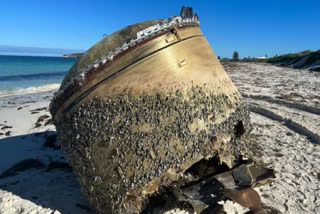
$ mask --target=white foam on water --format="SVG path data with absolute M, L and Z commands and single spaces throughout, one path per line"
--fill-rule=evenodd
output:
M 44 85 L 35 87 L 36 86 L 24 88 L 18 88 L 8 89 L 0 90 L 0 97 L 3 97 L 13 95 L 18 95 L 34 93 L 43 92 L 49 91 L 58 90 L 60 86 L 60 84 L 46 84 L 48 85 Z

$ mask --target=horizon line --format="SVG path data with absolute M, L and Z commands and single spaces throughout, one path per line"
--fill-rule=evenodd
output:
M 63 55 L 65 54 L 61 54 L 45 53 L 44 54 L 38 53 L 24 53 L 8 52 L 0 52 L 0 56 L 22 56 L 39 57 L 57 57 L 64 58 Z

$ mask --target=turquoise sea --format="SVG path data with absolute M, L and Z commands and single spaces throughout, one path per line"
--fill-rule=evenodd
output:
M 76 60 L 72 58 L 52 57 L 34 56 L 8 56 L 0 55 L 0 96 L 7 95 L 7 94 L 24 93 L 54 88 L 54 89 L 58 87 L 67 71 L 69 70 Z

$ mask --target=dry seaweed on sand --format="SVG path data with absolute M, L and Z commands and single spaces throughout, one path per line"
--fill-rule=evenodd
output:
M 51 117 L 47 115 L 43 115 L 41 116 L 40 116 L 35 124 L 34 128 L 36 128 L 41 127 L 41 123 L 45 121 L 47 119 Z M 49 122 L 47 121 L 46 121 L 45 125 Z
M 13 126 L 8 126 L 6 125 L 2 127 L 1 126 L 1 130 L 11 129 L 12 127 Z

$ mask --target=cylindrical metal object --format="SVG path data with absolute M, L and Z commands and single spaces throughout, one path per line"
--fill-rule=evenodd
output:
M 145 207 L 150 196 L 172 185 L 182 185 L 195 179 L 184 171 L 202 159 L 216 158 L 220 163 L 230 167 L 235 166 L 244 154 L 248 138 L 249 116 L 246 104 L 219 62 L 201 31 L 196 17 L 186 21 L 180 17 L 167 20 L 158 20 L 137 24 L 123 29 L 105 38 L 87 51 L 69 72 L 58 93 L 51 104 L 51 110 L 57 129 L 57 135 L 68 160 L 77 175 L 90 204 L 101 213 L 138 213 Z M 120 49 L 113 46 L 125 43 Z

